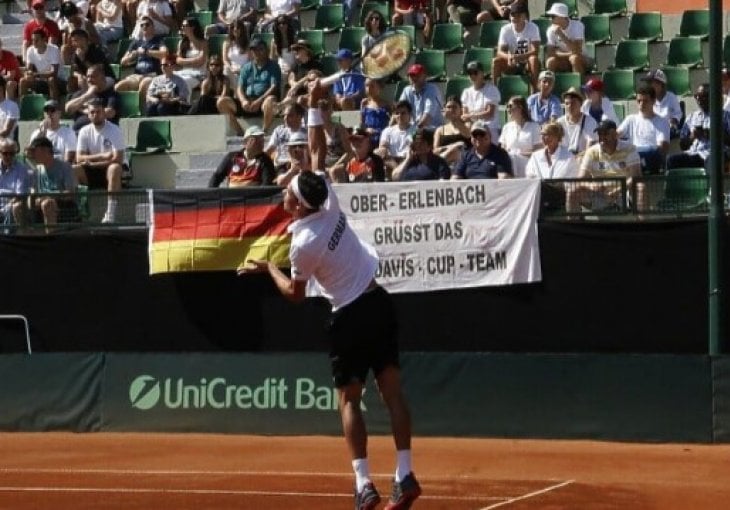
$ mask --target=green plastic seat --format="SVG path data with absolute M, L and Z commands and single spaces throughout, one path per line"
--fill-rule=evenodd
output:
M 544 46 L 547 42 L 547 30 L 552 24 L 552 18 L 538 17 L 530 20 L 536 24 L 539 30 L 541 39 L 541 42 Z
M 647 41 L 639 40 L 624 40 L 619 42 L 617 46 L 614 67 L 620 69 L 640 70 L 649 68 L 649 58 L 648 45 Z
M 591 42 L 595 44 L 604 44 L 610 42 L 612 38 L 610 23 L 610 17 L 603 14 L 592 14 L 581 17 L 581 21 L 583 22 L 585 30 L 584 35 L 586 43 Z
M 626 114 L 626 107 L 624 103 L 614 102 L 613 101 L 613 105 L 614 111 L 619 122 L 620 123 L 625 118 Z
M 215 13 L 216 13 L 218 9 L 220 2 L 220 0 L 209 0 L 207 5 L 207 9 L 205 9 Z
M 479 40 L 479 47 L 496 49 L 498 45 L 499 34 L 503 25 L 504 26 L 509 22 L 505 20 L 491 20 L 481 24 Z
M 412 50 L 416 50 L 416 33 L 414 25 L 399 25 L 395 31 L 404 32 L 408 35 L 412 43 Z
M 545 5 L 545 12 L 547 12 L 554 3 L 563 3 L 568 7 L 568 11 L 571 18 L 578 18 L 578 9 L 577 0 L 546 0 Z
M 391 11 L 390 4 L 386 2 L 369 2 L 371 1 L 362 3 L 360 14 L 360 25 L 364 27 L 364 20 L 367 15 L 371 10 L 375 10 L 379 12 L 384 18 L 386 24 L 390 25 L 391 21 Z
M 686 212 L 699 212 L 707 210 L 709 186 L 708 179 L 704 168 L 675 168 L 667 171 L 665 179 L 664 196 L 658 203 L 658 208 L 663 211 Z
M 120 38 L 117 43 L 116 60 L 118 63 L 128 50 L 128 49 L 132 42 L 130 38 Z
M 432 49 L 442 50 L 446 53 L 451 53 L 463 50 L 463 26 L 459 23 L 452 23 L 448 24 L 437 24 L 434 28 L 432 40 Z
M 164 40 L 164 46 L 168 49 L 169 53 L 177 54 L 178 48 L 181 41 L 182 37 L 177 35 L 168 36 L 164 37 L 163 42 Z
M 139 93 L 136 91 L 124 91 L 118 93 L 119 99 L 119 113 L 121 118 L 141 117 L 140 103 Z
M 557 72 L 555 75 L 555 79 L 553 93 L 559 97 L 569 88 L 573 87 L 579 90 L 581 89 L 582 82 L 581 75 L 575 72 Z
M 172 148 L 171 125 L 170 120 L 154 119 L 146 119 L 139 122 L 136 139 L 136 146 L 131 150 L 135 153 L 154 153 L 168 151 Z
M 33 120 L 43 120 L 43 108 L 45 103 L 48 99 L 45 95 L 39 94 L 27 94 L 21 97 L 19 108 L 20 110 L 20 121 Z
M 324 33 L 322 30 L 314 29 L 312 30 L 303 30 L 299 32 L 299 39 L 306 40 L 312 50 L 314 55 L 317 56 L 323 55 L 325 53 L 324 42 Z
M 202 27 L 204 28 L 209 25 L 213 24 L 214 15 L 213 11 L 207 10 L 203 10 L 205 11 L 189 12 L 188 15 L 197 19 Z
M 362 39 L 367 33 L 363 27 L 344 27 L 340 32 L 338 47 L 340 49 L 346 48 L 351 50 L 355 55 L 359 55 L 362 49 L 361 45 Z
M 226 40 L 228 36 L 227 34 L 214 34 L 209 37 L 208 42 L 209 56 L 215 55 L 220 56 L 222 55 L 223 45 Z
M 322 70 L 324 76 L 328 76 L 333 74 L 339 71 L 338 63 L 336 57 L 332 55 L 326 55 L 320 58 Z
M 469 62 L 473 61 L 477 61 L 481 63 L 484 69 L 485 75 L 491 75 L 492 63 L 495 53 L 494 49 L 490 48 L 473 47 L 466 50 L 464 54 L 462 66 L 462 72 L 466 75 L 466 67 Z
M 626 0 L 595 0 L 593 11 L 594 14 L 605 14 L 611 17 L 616 17 L 626 15 L 628 9 Z
M 529 85 L 526 78 L 522 75 L 502 75 L 498 81 L 497 87 L 501 96 L 501 104 L 506 104 L 509 99 L 513 96 L 520 96 L 527 97 L 529 94 Z
M 690 72 L 688 68 L 675 66 L 662 66 L 661 68 L 667 79 L 667 89 L 673 92 L 678 96 L 687 96 L 692 95 L 692 92 L 690 82 Z
M 604 86 L 604 94 L 610 99 L 614 101 L 619 100 L 628 100 L 634 98 L 636 89 L 635 84 L 635 76 L 632 70 L 619 69 L 605 70 L 602 79 Z
M 639 40 L 654 41 L 662 39 L 663 35 L 662 24 L 662 14 L 659 12 L 638 12 L 633 14 L 630 19 L 628 31 L 628 38 Z
M 702 10 L 685 10 L 682 15 L 680 23 L 679 34 L 677 35 L 684 37 L 699 37 L 702 39 L 707 39 L 709 35 L 709 25 L 710 19 L 709 10 L 704 9 Z
M 113 72 L 115 81 L 119 81 L 121 78 L 121 68 L 120 64 L 116 63 L 111 63 L 110 66 Z
M 274 40 L 274 34 L 271 32 L 262 32 L 264 33 L 260 33 L 256 34 L 257 37 L 265 42 L 266 46 L 270 49 L 272 44 Z
M 394 92 L 393 98 L 393 102 L 394 104 L 400 101 L 401 96 L 404 90 L 410 83 L 406 80 L 402 80 L 402 81 L 397 82 Z
M 345 25 L 343 5 L 341 4 L 330 4 L 321 6 L 316 10 L 315 19 L 315 29 L 322 30 L 328 33 L 338 31 Z
M 460 99 L 463 91 L 467 88 L 471 86 L 471 82 L 469 78 L 461 76 L 458 76 L 447 79 L 444 95 L 444 98 L 447 98 L 451 96 L 455 96 Z
M 596 43 L 592 42 L 585 42 L 584 45 L 585 49 L 585 53 L 590 59 L 589 65 L 586 69 L 586 72 L 590 73 L 595 71 L 597 67 L 596 50 Z
M 427 76 L 429 81 L 442 81 L 446 76 L 445 52 L 441 50 L 425 49 L 415 55 L 415 63 L 423 65 L 425 67 Z
M 300 5 L 300 11 L 312 10 L 317 9 L 320 5 L 320 1 L 318 0 L 302 0 L 301 4 Z
M 671 66 L 700 67 L 703 63 L 701 44 L 701 39 L 696 37 L 675 37 L 670 42 L 667 57 L 667 65 Z

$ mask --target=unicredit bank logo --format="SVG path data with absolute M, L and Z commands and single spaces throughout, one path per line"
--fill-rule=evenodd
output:
M 148 410 L 154 407 L 160 399 L 161 393 L 160 384 L 157 379 L 149 375 L 140 375 L 131 384 L 129 390 L 130 401 L 133 407 L 142 410 Z

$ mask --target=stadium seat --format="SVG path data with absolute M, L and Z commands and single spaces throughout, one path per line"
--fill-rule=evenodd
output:
M 613 105 L 614 111 L 619 122 L 620 123 L 625 118 L 626 114 L 626 109 L 625 104 L 617 102 L 613 102 Z
M 502 75 L 499 80 L 497 86 L 501 96 L 501 104 L 506 104 L 509 99 L 513 96 L 520 96 L 527 97 L 529 94 L 529 85 L 525 76 L 521 75 Z
M 635 98 L 635 80 L 634 71 L 622 69 L 605 70 L 602 79 L 604 86 L 604 94 L 612 100 L 627 100 Z
M 299 38 L 307 41 L 312 50 L 314 55 L 317 56 L 323 55 L 325 53 L 324 42 L 324 32 L 321 30 L 301 30 L 299 33 Z
M 661 40 L 663 36 L 662 25 L 662 14 L 659 12 L 639 12 L 632 14 L 629 24 L 628 33 L 628 39 L 652 41 Z
M 479 42 L 479 47 L 496 49 L 498 45 L 499 34 L 501 29 L 509 21 L 503 20 L 494 20 L 490 21 L 487 21 L 481 24 Z
M 397 27 L 396 31 L 406 32 L 410 38 L 412 42 L 412 50 L 416 50 L 416 33 L 414 25 L 402 25 Z
M 692 92 L 690 84 L 690 74 L 689 69 L 685 67 L 669 66 L 662 66 L 661 68 L 667 79 L 667 88 L 678 96 L 687 96 L 692 95 Z
M 332 55 L 325 55 L 320 59 L 322 70 L 324 76 L 329 76 L 339 71 L 339 68 L 336 57 Z
M 113 72 L 115 80 L 118 81 L 121 79 L 121 68 L 120 64 L 116 63 L 111 63 L 110 66 Z
M 227 34 L 214 34 L 209 37 L 208 42 L 209 56 L 216 55 L 221 56 L 222 54 L 223 45 L 226 40 L 228 36 Z
M 663 211 L 686 212 L 701 211 L 706 209 L 708 204 L 708 193 L 709 189 L 707 176 L 704 168 L 675 168 L 667 171 L 665 179 L 664 197 L 658 202 L 658 208 Z
M 153 119 L 146 119 L 140 121 L 138 126 L 136 140 L 136 146 L 131 150 L 135 153 L 152 153 L 168 151 L 172 148 L 171 127 L 171 120 Z
M 300 11 L 311 10 L 317 9 L 320 5 L 320 1 L 318 0 L 302 0 L 300 7 Z
M 267 48 L 271 48 L 271 46 L 274 40 L 274 34 L 271 32 L 262 32 L 264 33 L 260 33 L 256 34 L 257 37 L 262 40 L 266 43 Z
M 677 35 L 684 37 L 699 37 L 702 39 L 707 39 L 709 35 L 709 23 L 710 19 L 709 14 L 709 10 L 703 9 L 705 10 L 687 10 L 683 12 L 680 23 L 679 34 Z
M 572 87 L 576 88 L 580 90 L 582 85 L 581 74 L 574 72 L 557 72 L 555 75 L 555 79 L 553 93 L 560 97 L 568 89 Z
M 701 45 L 701 39 L 696 37 L 675 37 L 670 42 L 666 61 L 667 65 L 672 66 L 698 67 L 702 65 L 703 61 Z
M 173 35 L 164 37 L 164 46 L 168 49 L 170 53 L 175 53 L 176 55 L 182 37 L 178 35 Z
M 209 25 L 213 24 L 214 15 L 212 11 L 206 10 L 205 11 L 191 12 L 188 13 L 188 16 L 191 16 L 197 19 L 202 27 L 204 28 Z
M 39 94 L 26 94 L 21 97 L 19 108 L 20 110 L 20 121 L 33 120 L 43 120 L 43 108 L 44 104 L 48 99 L 45 95 Z
M 128 49 L 132 42 L 130 38 L 121 38 L 117 43 L 116 59 L 115 59 L 118 63 L 128 50 Z
M 626 0 L 595 0 L 593 12 L 595 14 L 605 14 L 611 17 L 616 17 L 626 15 L 628 9 Z
M 120 101 L 120 117 L 124 118 L 141 117 L 139 93 L 136 91 L 124 91 L 118 93 Z
M 459 23 L 452 23 L 448 24 L 437 24 L 434 28 L 432 40 L 432 48 L 438 50 L 442 50 L 446 53 L 451 53 L 463 50 L 463 26 Z
M 218 9 L 220 2 L 220 0 L 209 0 L 207 6 L 207 10 L 212 11 L 210 12 L 216 13 Z
M 399 101 L 403 91 L 410 83 L 406 80 L 402 80 L 397 83 L 394 91 L 393 102 L 393 103 L 397 103 Z
M 619 42 L 617 46 L 614 67 L 618 69 L 622 69 L 641 70 L 649 67 L 649 58 L 648 45 L 647 41 L 639 40 L 624 40 Z
M 538 17 L 530 20 L 536 24 L 539 30 L 541 38 L 541 42 L 544 46 L 547 42 L 547 30 L 552 24 L 552 18 Z
M 461 98 L 462 91 L 471 86 L 471 82 L 469 78 L 461 76 L 458 76 L 447 79 L 444 95 L 444 98 L 447 98 L 453 95 L 459 98 Z
M 610 42 L 612 38 L 610 23 L 610 17 L 602 14 L 591 14 L 582 17 L 581 20 L 583 22 L 585 29 L 585 42 L 591 42 L 597 44 L 604 44 Z
M 585 70 L 587 72 L 591 72 L 597 68 L 596 51 L 596 43 L 592 42 L 585 42 L 585 53 L 590 59 L 589 66 Z
M 546 0 L 545 5 L 545 12 L 547 12 L 554 3 L 561 3 L 565 4 L 568 8 L 569 13 L 571 18 L 578 18 L 578 9 L 577 0 Z
M 391 21 L 391 15 L 390 4 L 384 1 L 385 2 L 363 2 L 360 13 L 360 25 L 364 27 L 364 19 L 367 14 L 372 10 L 376 10 L 384 17 L 386 24 L 390 25 Z
M 327 33 L 339 31 L 345 25 L 343 5 L 340 4 L 321 5 L 316 11 L 315 20 L 315 29 L 322 30 Z
M 462 73 L 466 74 L 466 65 L 472 61 L 477 61 L 481 63 L 484 69 L 485 75 L 491 75 L 492 62 L 495 52 L 492 48 L 473 47 L 466 50 L 464 54 L 462 66 Z
M 351 50 L 355 55 L 359 55 L 361 51 L 361 45 L 362 39 L 367 33 L 363 27 L 351 27 L 347 26 L 341 29 L 338 45 L 338 49 L 346 48 Z
M 423 65 L 425 67 L 427 76 L 429 81 L 440 81 L 444 79 L 446 75 L 445 58 L 445 52 L 441 50 L 425 49 L 415 55 L 415 63 Z

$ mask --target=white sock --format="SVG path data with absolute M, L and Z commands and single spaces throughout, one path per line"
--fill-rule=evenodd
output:
M 356 459 L 352 461 L 353 470 L 354 470 L 356 478 L 356 488 L 358 492 L 361 492 L 366 484 L 371 481 L 370 476 L 368 458 L 363 458 L 361 459 Z
M 401 482 L 412 471 L 411 466 L 411 450 L 410 449 L 406 450 L 401 450 L 397 451 L 397 465 L 395 475 L 395 482 Z
M 107 215 L 111 218 L 115 218 L 118 202 L 119 201 L 115 198 L 110 198 L 108 199 L 107 208 Z

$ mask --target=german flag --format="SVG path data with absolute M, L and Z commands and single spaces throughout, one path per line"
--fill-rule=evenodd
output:
M 149 245 L 150 274 L 170 272 L 224 270 L 234 270 L 246 260 L 254 259 L 271 260 L 282 266 L 289 266 L 288 253 L 291 237 L 287 230 L 292 218 L 283 208 L 283 198 L 280 187 L 257 187 L 253 188 L 200 190 L 190 191 L 150 191 L 150 198 L 152 218 Z

